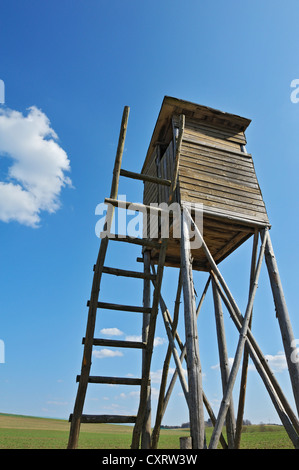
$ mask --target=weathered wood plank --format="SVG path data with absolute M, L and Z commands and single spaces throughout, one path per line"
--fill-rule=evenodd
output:
M 242 189 L 236 189 L 231 187 L 224 184 L 219 184 L 218 181 L 210 183 L 208 182 L 203 182 L 197 178 L 192 170 L 186 170 L 183 166 L 180 170 L 180 181 L 184 186 L 189 188 L 196 187 L 199 191 L 204 192 L 219 194 L 229 198 L 234 198 L 237 200 L 238 196 L 243 201 L 252 200 L 258 203 L 263 202 L 261 194 L 258 190 L 256 192 L 252 192 L 248 191 L 246 187 L 243 186 Z
M 227 159 L 216 157 L 215 156 L 214 152 L 203 152 L 202 150 L 192 153 L 187 150 L 186 151 L 184 146 L 182 154 L 184 161 L 187 161 L 191 164 L 194 162 L 203 163 L 208 166 L 209 165 L 221 168 L 226 168 L 232 171 L 239 171 L 245 174 L 250 175 L 255 173 L 254 169 L 253 162 L 249 163 L 247 158 L 246 165 L 242 165 L 242 160 L 240 157 L 238 163 L 235 162 L 231 159 Z
M 213 210 L 216 212 L 223 213 L 227 212 L 229 216 L 229 214 L 235 215 L 239 215 L 244 218 L 246 217 L 253 220 L 268 221 L 267 215 L 264 211 L 260 211 L 256 206 L 251 210 L 247 208 L 246 209 L 235 204 L 231 203 L 229 204 L 222 201 L 214 202 L 206 198 L 205 198 L 195 191 L 188 191 L 181 189 L 181 195 L 182 201 L 191 202 L 196 203 L 203 204 L 205 208 Z
M 139 272 L 135 271 L 125 270 L 117 268 L 113 268 L 104 266 L 103 269 L 103 273 L 117 276 L 128 277 L 153 280 L 155 279 L 154 275 L 147 273 Z
M 97 376 L 89 376 L 88 381 L 89 383 L 98 384 L 106 384 L 125 385 L 141 385 L 141 379 L 137 378 L 117 377 Z M 80 380 L 80 375 L 78 375 L 76 379 L 77 382 L 81 381 Z
M 180 166 L 186 168 L 187 170 L 191 168 L 194 170 L 214 175 L 217 177 L 224 177 L 230 180 L 235 181 L 239 184 L 248 183 L 246 184 L 256 185 L 251 187 L 258 187 L 257 177 L 253 172 L 251 175 L 246 173 L 242 174 L 236 170 L 230 169 L 225 168 L 220 166 L 218 168 L 214 165 L 206 165 L 200 161 L 200 157 L 197 162 L 195 159 L 191 162 L 189 161 L 185 161 L 183 155 L 182 157 Z
M 160 248 L 160 243 L 156 242 L 155 241 L 143 238 L 135 238 L 127 236 L 117 235 L 113 234 L 109 234 L 109 239 L 110 241 L 114 241 L 125 242 L 142 246 L 155 248 L 158 249 Z
M 229 152 L 219 149 L 207 147 L 203 145 L 184 141 L 182 145 L 183 152 L 186 156 L 191 158 L 197 155 L 201 155 L 213 158 L 221 162 L 228 163 L 232 163 L 241 167 L 251 169 L 253 166 L 253 160 L 251 155 L 242 152 L 241 155 L 232 154 Z
M 191 130 L 197 132 L 202 133 L 206 133 L 211 136 L 215 136 L 221 139 L 230 141 L 245 145 L 246 144 L 246 140 L 244 132 L 233 133 L 226 128 L 218 126 L 214 126 L 198 121 L 188 118 L 187 120 L 186 127 Z
M 93 344 L 94 346 L 115 347 L 128 348 L 139 349 L 143 349 L 146 347 L 146 343 L 144 342 L 129 341 L 119 340 L 104 339 L 98 338 L 94 338 L 93 340 Z M 85 338 L 82 339 L 82 344 L 85 344 Z
M 184 137 L 184 142 L 188 142 L 197 144 L 205 146 L 210 148 L 219 150 L 236 155 L 238 155 L 242 157 L 246 157 L 250 158 L 252 154 L 246 154 L 240 150 L 238 150 L 228 145 L 220 144 L 219 143 L 215 144 L 211 142 L 211 143 L 204 140 L 191 135 L 186 134 Z
M 136 416 L 132 415 L 126 415 L 128 416 L 122 415 L 92 415 L 82 414 L 81 417 L 81 423 L 87 424 L 118 424 L 135 423 L 136 419 Z M 73 420 L 72 419 L 72 415 L 70 415 L 69 421 Z
M 202 140 L 210 144 L 220 145 L 237 151 L 240 151 L 240 145 L 239 143 L 228 140 L 223 139 L 219 136 L 214 135 L 212 136 L 207 133 L 197 131 L 193 130 L 189 127 L 190 128 L 186 128 L 185 137 L 186 141 L 188 139 L 195 139 Z
M 181 187 L 184 190 L 190 189 L 189 190 L 196 193 L 201 197 L 207 200 L 221 201 L 225 201 L 229 205 L 235 205 L 238 207 L 251 209 L 263 212 L 266 212 L 264 203 L 262 199 L 255 199 L 247 198 L 243 193 L 239 193 L 239 195 L 226 192 L 220 191 L 216 189 L 211 189 L 198 184 L 194 183 L 194 179 L 191 183 L 189 177 L 183 176 L 180 180 Z
M 104 302 L 97 302 L 97 308 L 107 309 L 114 310 L 142 313 L 151 313 L 151 308 L 140 307 L 138 306 L 133 306 L 117 304 Z M 89 306 L 91 301 L 87 301 L 87 306 Z
M 141 174 L 121 169 L 120 171 L 120 175 L 134 179 L 139 180 L 150 182 L 156 184 L 162 185 L 169 186 L 171 185 L 171 181 L 166 179 L 163 179 L 156 177 L 144 174 Z

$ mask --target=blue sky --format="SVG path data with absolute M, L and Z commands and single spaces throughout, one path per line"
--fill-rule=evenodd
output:
M 73 407 L 77 386 L 74 378 L 80 373 L 82 353 L 81 340 L 85 333 L 88 300 L 99 243 L 94 231 L 98 218 L 94 210 L 109 194 L 122 111 L 125 104 L 131 107 L 123 164 L 124 169 L 140 171 L 164 95 L 173 96 L 251 118 L 252 122 L 246 134 L 272 226 L 271 234 L 293 326 L 295 338 L 299 338 L 299 326 L 297 300 L 298 231 L 297 208 L 299 128 L 299 104 L 291 101 L 291 81 L 299 77 L 298 1 L 293 0 L 235 1 L 156 0 L 146 1 L 54 0 L 50 2 L 9 0 L 2 2 L 0 18 L 0 78 L 5 84 L 5 103 L 0 106 L 0 242 L 0 337 L 5 347 L 5 362 L 0 364 L 0 412 L 50 417 L 67 418 Z M 267 355 L 291 403 L 291 390 L 281 351 L 282 346 L 266 273 L 263 268 L 252 327 L 263 352 Z M 216 411 L 222 398 L 214 320 L 210 292 L 199 321 L 200 352 L 204 374 L 205 392 Z M 134 413 L 137 408 L 137 388 L 89 385 L 85 413 Z M 219 266 L 241 307 L 246 307 L 251 241 Z M 253 422 L 280 422 L 256 372 L 250 369 L 245 417 Z M 98 352 L 93 361 L 94 375 L 140 375 L 140 353 L 119 350 L 119 355 L 113 358 Z M 140 335 L 141 321 L 137 314 L 103 311 L 98 316 L 95 335 L 107 337 L 101 330 L 118 327 L 120 339 Z M 141 282 L 104 279 L 101 300 L 142 305 L 142 287 Z M 136 268 L 135 258 L 140 254 L 136 247 L 113 246 L 106 261 L 109 266 Z M 159 318 L 157 330 L 158 343 L 153 356 L 153 404 L 155 408 L 159 372 L 162 368 L 166 349 L 164 328 Z M 181 389 L 177 385 L 163 423 L 175 425 L 189 420 Z M 142 183 L 121 180 L 119 191 L 130 201 L 142 201 Z M 167 272 L 162 292 L 171 310 L 175 295 L 177 273 Z M 226 323 L 229 357 L 234 355 L 237 338 L 234 326 L 227 314 Z M 196 273 L 195 280 L 198 293 L 202 290 L 205 277 Z M 129 293 L 129 282 L 134 284 L 134 298 Z

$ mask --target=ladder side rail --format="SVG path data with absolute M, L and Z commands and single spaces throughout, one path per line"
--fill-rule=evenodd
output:
M 108 244 L 108 237 L 102 239 L 97 260 L 95 267 L 91 292 L 87 323 L 83 356 L 81 370 L 81 376 L 78 387 L 70 429 L 68 448 L 72 449 L 77 447 L 79 435 L 81 418 L 87 388 L 88 380 L 91 364 L 91 360 L 93 343 L 93 339 L 96 317 L 97 306 L 99 294 L 101 278 Z M 130 107 L 124 106 L 120 132 L 114 167 L 110 196 L 114 199 L 117 197 L 121 164 L 123 153 Z M 109 233 L 111 226 L 114 209 L 109 206 L 107 212 L 105 225 Z

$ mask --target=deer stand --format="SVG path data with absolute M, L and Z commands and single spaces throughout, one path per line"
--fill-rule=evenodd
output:
M 142 171 L 135 173 L 121 169 L 121 165 L 129 108 L 124 109 L 110 195 L 105 225 L 94 273 L 88 314 L 81 373 L 77 378 L 79 384 L 73 413 L 70 417 L 71 424 L 68 448 L 77 448 L 81 423 L 134 423 L 131 448 L 157 449 L 161 424 L 177 378 L 179 379 L 189 412 L 191 443 L 193 449 L 217 448 L 219 443 L 224 448 L 239 448 L 245 404 L 248 363 L 250 357 L 295 448 L 299 448 L 299 422 L 251 331 L 254 304 L 262 263 L 266 263 L 296 406 L 299 413 L 299 364 L 297 350 L 269 232 L 270 226 L 250 155 L 244 149 L 245 137 L 243 133 L 250 121 L 243 118 L 172 98 L 165 97 Z M 213 410 L 203 387 L 197 319 L 209 288 L 212 288 L 223 397 L 217 415 Z M 88 383 L 141 386 L 137 415 L 92 415 L 82 414 Z M 92 351 L 94 346 L 141 349 L 142 353 L 141 378 L 91 376 Z M 218 266 L 220 262 L 252 236 L 253 240 L 248 300 L 245 311 L 241 312 Z M 141 313 L 143 318 L 141 341 L 124 341 L 94 337 L 97 309 Z M 145 218 L 145 233 L 142 239 L 118 235 L 111 237 L 110 231 L 115 207 L 157 214 L 158 219 L 169 214 L 169 207 L 174 201 L 179 208 L 179 221 L 173 215 L 168 236 L 163 236 L 163 223 L 151 225 L 151 218 Z M 143 306 L 117 304 L 98 301 L 102 274 L 120 277 L 130 277 L 143 280 Z M 154 419 L 151 407 L 151 366 L 157 319 L 160 308 L 168 340 L 168 347 L 164 361 L 156 415 Z M 134 244 L 142 248 L 142 258 L 136 259 L 143 264 L 143 272 L 105 266 L 106 253 L 112 241 Z M 144 181 L 144 203 L 130 203 L 117 200 L 119 176 Z M 172 319 L 162 294 L 163 274 L 167 266 L 177 268 L 179 275 Z M 238 332 L 238 340 L 231 369 L 228 365 L 228 358 L 223 318 L 227 311 Z M 203 271 L 209 275 L 199 302 L 196 308 L 193 271 Z M 235 413 L 232 395 L 241 363 L 242 369 L 237 413 Z M 204 410 L 205 408 L 214 426 L 211 441 L 207 443 L 205 435 Z M 184 322 L 185 344 L 180 338 L 178 327 L 181 296 L 184 304 Z M 203 228 L 197 224 L 196 207 L 189 204 L 193 199 L 202 201 Z M 171 357 L 175 361 L 175 371 L 167 388 Z M 173 235 L 175 226 L 179 228 L 180 236 L 178 241 Z M 194 248 L 191 242 L 193 235 L 199 247 Z M 157 228 L 157 236 L 152 236 L 151 230 Z M 221 433 L 225 425 L 227 438 Z M 187 380 L 185 376 L 184 360 L 187 368 Z M 151 432 L 151 419 L 155 425 Z

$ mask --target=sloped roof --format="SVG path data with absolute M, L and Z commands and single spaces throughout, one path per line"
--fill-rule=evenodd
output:
M 187 117 L 200 120 L 214 126 L 231 130 L 232 135 L 240 132 L 244 132 L 252 120 L 240 116 L 228 113 L 205 106 L 172 97 L 165 96 L 163 100 L 159 114 L 152 136 L 141 172 L 142 172 L 155 147 L 159 143 L 163 143 L 168 144 L 172 137 L 172 116 L 175 115 L 183 114 Z

